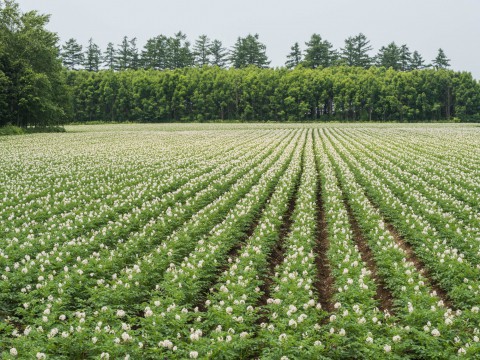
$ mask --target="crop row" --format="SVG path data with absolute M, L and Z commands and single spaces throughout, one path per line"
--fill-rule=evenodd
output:
M 0 337 L 2 358 L 109 359 L 259 358 L 264 359 L 326 358 L 437 358 L 476 357 L 480 352 L 480 236 L 478 165 L 475 137 L 459 128 L 391 127 L 357 127 L 335 125 L 287 128 L 265 131 L 256 127 L 223 131 L 196 131 L 144 132 L 111 131 L 79 134 L 69 147 L 50 135 L 32 145 L 22 141 L 1 143 L 7 159 L 1 163 L 4 201 L 0 205 Z M 38 151 L 29 157 L 19 156 L 32 146 Z M 15 171 L 14 160 L 24 164 L 24 172 Z M 453 151 L 447 149 L 464 138 Z

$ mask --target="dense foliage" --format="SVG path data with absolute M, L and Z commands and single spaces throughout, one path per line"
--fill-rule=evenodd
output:
M 294 359 L 478 359 L 480 352 L 480 126 L 461 124 L 361 124 L 148 124 L 72 126 L 71 131 L 61 135 L 39 134 L 33 139 L 9 137 L 0 141 L 0 178 L 5 194 L 0 204 L 0 356 L 1 360 L 32 359 L 259 359 L 263 360 Z
M 0 127 L 10 123 L 19 127 L 36 126 L 45 126 L 57 124 L 65 118 L 67 99 L 67 92 L 64 82 L 63 68 L 58 55 L 57 43 L 58 39 L 57 35 L 44 29 L 49 17 L 45 15 L 40 15 L 34 11 L 22 13 L 15 2 L 8 0 L 0 3 Z
M 124 35 L 122 42 L 116 46 L 111 41 L 107 46 L 106 50 L 103 54 L 98 46 L 90 39 L 87 47 L 83 51 L 83 46 L 73 38 L 66 41 L 61 50 L 64 65 L 69 69 L 85 69 L 91 71 L 98 71 L 99 69 L 134 70 L 141 68 L 162 70 L 189 67 L 202 67 L 206 65 L 241 68 L 253 65 L 259 67 L 268 67 L 270 62 L 266 53 L 266 45 L 261 42 L 258 34 L 239 37 L 235 43 L 230 49 L 224 48 L 220 40 L 212 40 L 206 35 L 201 35 L 197 38 L 192 46 L 186 35 L 180 31 L 171 37 L 161 34 L 147 40 L 142 50 L 138 48 L 136 38 L 129 39 Z M 445 69 L 450 66 L 449 61 L 444 51 L 440 48 L 436 57 L 430 64 L 425 61 L 418 51 L 411 52 L 406 44 L 398 45 L 394 42 L 380 48 L 377 54 L 372 54 L 373 48 L 366 36 L 362 33 L 346 38 L 344 47 L 336 50 L 329 41 L 322 39 L 321 35 L 314 33 L 306 43 L 303 51 L 297 41 L 291 48 L 291 52 L 286 57 L 285 67 L 292 68 L 300 65 L 311 68 L 345 65 L 367 68 L 375 66 L 391 67 L 396 70 L 407 71 L 433 67 L 437 69 Z
M 292 70 L 251 67 L 239 69 L 223 69 L 212 66 L 159 71 L 151 70 L 90 72 L 86 71 L 68 72 L 68 83 L 71 89 L 75 121 L 91 121 L 95 120 L 156 122 L 167 121 L 241 120 L 250 121 L 260 120 L 293 121 L 315 120 L 319 121 L 338 120 L 418 121 L 443 120 L 455 117 L 465 121 L 477 117 L 480 111 L 480 85 L 469 73 L 440 69 L 427 69 L 404 72 L 375 67 L 368 68 L 343 66 L 313 69 L 300 67 Z
M 399 121 L 462 120 L 480 120 L 480 85 L 469 73 L 448 71 L 449 60 L 443 50 L 439 49 L 438 55 L 429 66 L 417 51 L 411 52 L 406 44 L 399 46 L 393 42 L 383 47 L 372 57 L 370 42 L 363 33 L 345 39 L 345 46 L 337 51 L 329 41 L 314 33 L 306 43 L 303 51 L 298 42 L 292 46 L 284 68 L 270 68 L 265 44 L 260 41 L 258 34 L 239 37 L 229 50 L 220 42 L 202 34 L 192 45 L 182 31 L 170 36 L 160 35 L 150 38 L 140 50 L 136 39 L 124 36 L 120 44 L 109 43 L 104 53 L 91 38 L 85 48 L 72 38 L 59 47 L 58 36 L 45 28 L 50 16 L 32 11 L 23 13 L 14 0 L 0 1 L 0 127 L 11 125 L 24 128 L 57 126 L 65 121 L 126 121 L 145 122 L 222 120 L 255 121 L 325 121 L 338 120 Z

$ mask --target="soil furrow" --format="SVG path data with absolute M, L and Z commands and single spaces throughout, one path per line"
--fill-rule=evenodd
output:
M 432 277 L 423 261 L 416 256 L 415 249 L 401 234 L 392 223 L 390 218 L 380 208 L 374 198 L 370 196 L 369 192 L 363 184 L 359 182 L 363 189 L 363 193 L 365 197 L 369 201 L 371 205 L 382 217 L 385 227 L 393 237 L 397 245 L 404 250 L 406 259 L 414 264 L 415 267 L 418 272 L 423 275 L 425 282 L 445 305 L 446 306 L 452 309 L 457 309 L 449 298 L 447 292 L 441 288 L 436 280 Z
M 317 173 L 317 197 L 316 201 L 317 213 L 317 231 L 316 242 L 314 250 L 316 255 L 315 258 L 315 262 L 317 269 L 317 279 L 314 284 L 321 305 L 324 310 L 331 312 L 334 310 L 332 300 L 335 290 L 334 285 L 335 281 L 331 273 L 330 263 L 328 257 L 329 243 L 326 216 L 322 195 L 322 183 L 320 177 L 320 172 L 317 161 L 316 163 Z
M 379 303 L 380 310 L 392 313 L 394 312 L 393 307 L 394 307 L 393 296 L 390 290 L 388 289 L 384 280 L 378 273 L 376 263 L 374 259 L 374 256 L 369 246 L 355 217 L 355 215 L 347 200 L 343 199 L 349 220 L 350 226 L 354 236 L 354 241 L 358 248 L 362 259 L 371 273 L 371 275 L 377 285 L 375 298 Z
M 280 228 L 278 240 L 277 241 L 272 249 L 268 258 L 268 268 L 263 279 L 262 284 L 260 287 L 262 294 L 257 304 L 258 308 L 263 309 L 270 297 L 270 290 L 272 286 L 276 267 L 284 261 L 284 254 L 285 252 L 284 243 L 290 232 L 293 222 L 293 214 L 294 212 L 303 171 L 304 155 L 304 148 L 301 155 L 300 164 L 301 170 L 297 177 L 296 182 L 289 200 L 286 213 L 282 217 L 283 222 Z M 258 324 L 267 321 L 266 316 L 262 316 L 257 320 Z
M 266 199 L 253 217 L 252 221 L 247 228 L 243 233 L 241 237 L 229 251 L 228 250 L 227 257 L 228 261 L 224 265 L 220 267 L 216 274 L 214 276 L 214 280 L 209 283 L 215 284 L 222 273 L 226 271 L 234 260 L 239 254 L 241 250 L 245 244 L 245 241 L 251 237 L 262 218 L 262 214 L 269 203 L 275 191 L 276 184 L 277 184 L 281 177 L 280 175 L 279 178 L 275 181 L 275 185 L 270 189 Z M 205 301 L 208 295 L 208 293 L 212 291 L 212 288 L 207 288 L 198 298 L 193 307 L 203 312 L 207 310 L 205 306 Z M 282 174 L 286 171 L 288 165 L 283 169 Z M 289 162 L 293 160 L 290 158 Z
M 416 256 L 415 251 L 412 245 L 408 243 L 392 224 L 388 222 L 384 219 L 384 223 L 386 228 L 390 232 L 394 239 L 397 244 L 405 251 L 406 257 L 408 261 L 413 263 L 417 271 L 422 274 L 425 279 L 427 283 L 436 294 L 443 302 L 446 306 L 450 308 L 455 309 L 453 303 L 449 298 L 447 292 L 441 288 L 432 276 L 430 275 L 423 262 Z
M 283 217 L 283 222 L 280 229 L 279 238 L 271 250 L 268 263 L 268 270 L 265 279 L 260 287 L 263 294 L 259 302 L 259 306 L 263 306 L 267 304 L 267 301 L 270 296 L 270 289 L 272 285 L 276 267 L 282 263 L 284 259 L 284 242 L 290 232 L 293 221 L 293 212 L 294 212 L 297 195 L 300 183 L 299 179 L 292 193 L 292 195 L 289 201 L 287 211 Z

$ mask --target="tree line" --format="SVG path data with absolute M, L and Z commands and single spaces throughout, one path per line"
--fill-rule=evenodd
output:
M 212 66 L 242 68 L 254 65 L 261 68 L 268 67 L 270 62 L 266 53 L 266 45 L 261 42 L 258 34 L 239 37 L 230 49 L 225 48 L 220 40 L 212 40 L 206 35 L 200 35 L 192 45 L 183 32 L 179 31 L 171 37 L 161 35 L 148 39 L 142 50 L 137 47 L 137 39 L 125 37 L 116 47 L 111 41 L 104 52 L 90 39 L 85 49 L 72 37 L 61 46 L 61 54 L 65 67 L 71 70 L 84 69 L 90 71 L 105 69 L 120 71 L 125 70 L 151 69 L 162 70 L 192 67 Z M 306 47 L 303 51 L 297 41 L 291 48 L 291 52 L 286 56 L 285 66 L 290 69 L 300 66 L 311 68 L 338 66 L 356 66 L 366 68 L 373 66 L 391 68 L 401 71 L 417 70 L 431 67 L 438 68 L 448 68 L 451 64 L 444 51 L 440 48 L 436 57 L 431 64 L 427 63 L 418 51 L 411 52 L 406 44 L 398 45 L 394 42 L 380 48 L 375 56 L 370 55 L 373 48 L 365 35 L 361 33 L 345 40 L 344 47 L 338 50 L 328 41 L 323 39 L 319 34 L 313 34 L 309 41 L 304 43 Z
M 15 0 L 2 0 L 0 4 L 0 126 L 11 124 L 25 128 L 29 126 L 46 127 L 72 121 L 140 121 L 144 122 L 230 120 L 257 121 L 312 121 L 349 120 L 393 121 L 442 120 L 456 117 L 465 120 L 480 120 L 480 83 L 469 73 L 448 70 L 449 60 L 441 50 L 431 66 L 426 65 L 419 52 L 411 52 L 406 45 L 398 46 L 393 43 L 381 48 L 376 56 L 370 56 L 371 45 L 363 33 L 347 39 L 342 49 L 336 51 L 329 42 L 314 33 L 303 51 L 298 43 L 293 45 L 284 67 L 270 68 L 265 46 L 256 35 L 240 36 L 232 48 L 226 49 L 221 42 L 202 35 L 191 46 L 185 34 L 180 32 L 171 37 L 160 35 L 147 41 L 142 50 L 138 50 L 136 40 L 125 37 L 119 46 L 109 45 L 104 53 L 91 39 L 85 51 L 74 39 L 60 47 L 58 35 L 45 29 L 50 17 L 33 11 L 22 12 Z
M 233 68 L 225 69 L 215 66 L 158 71 L 154 70 L 101 71 L 97 72 L 81 71 L 69 71 L 67 81 L 70 88 L 73 119 L 80 122 L 97 120 L 154 122 L 175 121 L 241 120 L 246 121 L 333 121 L 426 121 L 451 119 L 455 117 L 466 121 L 478 118 L 480 111 L 480 85 L 470 73 L 441 69 L 414 70 L 406 72 L 383 67 L 369 67 L 337 66 L 314 69 L 299 67 L 292 70 L 285 68 L 261 68 L 254 66 L 239 69 Z

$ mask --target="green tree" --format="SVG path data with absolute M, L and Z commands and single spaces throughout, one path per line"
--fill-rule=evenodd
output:
M 180 31 L 174 35 L 174 37 L 168 38 L 167 42 L 168 46 L 167 61 L 167 68 L 173 69 L 180 68 L 188 67 L 192 66 L 194 61 L 194 57 L 190 49 L 190 44 L 187 40 L 187 36 Z
M 386 68 L 392 68 L 395 70 L 400 70 L 402 61 L 401 56 L 401 48 L 396 45 L 394 41 L 386 46 L 381 47 L 377 56 L 377 65 L 382 66 Z
M 167 68 L 168 39 L 165 35 L 160 35 L 153 38 L 148 39 L 142 51 L 141 60 L 142 66 L 146 69 L 151 69 L 162 70 Z
M 108 69 L 113 70 L 115 69 L 116 61 L 116 51 L 113 43 L 109 42 L 107 46 L 106 50 L 104 53 L 103 59 L 104 67 L 105 65 Z
M 205 35 L 200 35 L 198 39 L 195 42 L 193 49 L 194 62 L 196 66 L 202 67 L 210 64 L 210 39 Z
M 67 39 L 66 44 L 62 45 L 61 54 L 63 61 L 64 66 L 71 70 L 77 70 L 83 65 L 84 59 L 83 47 L 73 38 L 72 38 L 68 40 Z
M 418 51 L 414 51 L 411 58 L 409 68 L 411 70 L 415 70 L 422 69 L 426 67 L 424 59 Z
M 259 34 L 252 35 L 250 34 L 243 38 L 239 37 L 237 40 L 231 51 L 230 56 L 230 61 L 233 67 L 238 68 L 242 68 L 253 65 L 254 66 L 263 68 L 268 66 L 270 62 L 266 54 L 266 46 L 259 41 Z
M 412 55 L 407 45 L 403 44 L 400 48 L 400 70 L 405 71 L 410 70 L 411 61 L 411 57 Z
M 479 115 L 480 97 L 480 84 L 469 74 L 447 70 L 401 71 L 379 67 L 362 68 L 345 66 L 311 69 L 300 66 L 290 71 L 285 68 L 273 69 L 262 69 L 253 66 L 239 69 L 222 69 L 214 66 L 210 67 L 167 70 L 163 71 L 143 70 L 119 72 L 105 71 L 96 72 L 74 71 L 69 72 L 72 98 L 76 119 L 80 121 L 99 119 L 122 121 L 163 121 L 172 120 L 183 121 L 220 119 L 229 120 L 237 119 L 250 120 L 358 120 L 385 121 L 398 120 L 402 121 L 442 119 L 460 115 L 462 119 L 473 119 Z M 2 97 L 0 92 L 0 108 Z
M 324 67 L 328 67 L 334 65 L 338 58 L 338 54 L 333 48 L 332 44 L 326 40 L 322 40 L 321 36 L 318 34 L 312 34 L 310 41 L 305 43 L 307 47 L 305 51 L 305 55 L 304 60 L 305 65 L 311 68 Z
M 225 67 L 227 60 L 227 52 L 226 48 L 224 48 L 222 43 L 221 41 L 216 39 L 212 41 L 210 45 L 209 50 L 211 57 L 211 65 L 217 66 L 221 68 Z
M 115 59 L 115 69 L 118 70 L 134 69 L 134 70 L 139 68 L 139 57 L 138 50 L 136 44 L 136 37 L 129 40 L 127 36 L 124 36 L 122 43 L 118 45 L 116 52 Z
M 453 97 L 455 100 L 455 116 L 465 121 L 474 120 L 480 117 L 473 115 L 479 112 L 480 106 L 480 87 L 478 81 L 474 79 L 471 73 L 466 72 L 456 73 L 455 85 Z
M 98 45 L 94 43 L 92 38 L 90 38 L 89 41 L 84 57 L 85 61 L 84 62 L 84 66 L 86 70 L 91 71 L 97 71 L 99 70 L 102 59 L 101 58 L 101 51 Z
M 440 48 L 436 57 L 433 61 L 433 66 L 437 69 L 445 69 L 449 67 L 450 65 L 450 59 L 448 59 L 446 55 L 443 50 L 443 49 Z
M 58 48 L 58 36 L 46 29 L 49 19 L 48 15 L 38 14 L 35 10 L 23 13 L 16 2 L 12 0 L 6 0 L 0 8 L 0 82 L 2 86 L 0 92 L 0 126 L 10 123 L 23 127 L 32 126 L 47 126 L 61 123 L 68 113 L 68 91 L 66 87 L 64 74 Z
M 11 86 L 9 78 L 4 74 L 3 70 L 0 70 L 0 127 L 5 125 L 8 122 L 5 120 L 10 118 L 9 109 L 9 90 Z M 3 58 L 3 56 L 0 49 L 0 58 Z
M 127 36 L 124 36 L 122 43 L 117 46 L 117 48 L 115 58 L 115 70 L 124 70 L 128 68 L 130 61 L 130 48 L 129 41 Z
M 366 68 L 370 67 L 372 63 L 372 59 L 369 55 L 369 53 L 372 49 L 370 42 L 362 32 L 356 36 L 350 37 L 345 40 L 345 47 L 341 49 L 341 59 L 343 64 L 350 66 L 356 66 Z
M 291 47 L 291 51 L 287 56 L 287 60 L 285 64 L 286 67 L 290 69 L 294 68 L 300 64 L 302 60 L 302 52 L 298 43 L 299 42 L 295 42 L 295 44 Z
M 127 68 L 135 70 L 139 69 L 140 65 L 140 61 L 139 52 L 136 43 L 137 39 L 136 38 L 132 38 L 129 42 L 129 51 L 130 61 Z

